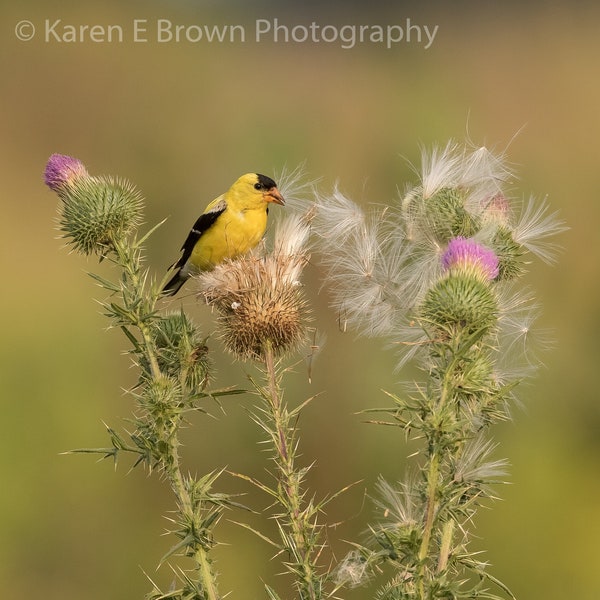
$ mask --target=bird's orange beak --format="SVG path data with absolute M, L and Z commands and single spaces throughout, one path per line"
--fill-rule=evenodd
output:
M 273 187 L 264 194 L 264 198 L 266 202 L 270 202 L 275 203 L 279 205 L 284 205 L 285 203 L 283 198 L 279 191 L 276 187 Z

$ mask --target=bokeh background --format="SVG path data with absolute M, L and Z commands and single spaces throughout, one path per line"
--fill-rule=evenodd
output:
M 510 484 L 496 491 L 503 499 L 478 515 L 475 546 L 486 550 L 493 574 L 508 584 L 518 598 L 596 600 L 600 595 L 600 407 L 597 382 L 600 332 L 598 270 L 599 243 L 600 13 L 593 2 L 473 3 L 365 3 L 364 11 L 350 4 L 180 1 L 89 2 L 29 0 L 0 7 L 0 126 L 2 302 L 0 480 L 0 590 L 3 598 L 118 600 L 142 598 L 151 587 L 144 573 L 165 586 L 173 574 L 156 566 L 172 540 L 162 536 L 173 500 L 158 478 L 86 456 L 61 456 L 66 449 L 107 445 L 103 423 L 124 427 L 133 402 L 121 391 L 134 381 L 122 337 L 108 326 L 94 300 L 100 292 L 85 272 L 92 269 L 110 275 L 110 267 L 67 254 L 55 231 L 56 197 L 43 186 L 42 171 L 53 151 L 78 156 L 93 173 L 120 175 L 136 183 L 147 197 L 146 223 L 169 219 L 150 241 L 147 254 L 152 271 L 161 274 L 174 258 L 185 233 L 201 209 L 243 171 L 276 173 L 304 162 L 325 189 L 336 183 L 359 202 L 386 202 L 415 177 L 408 164 L 419 162 L 420 147 L 454 138 L 506 151 L 519 174 L 515 195 L 547 197 L 571 228 L 560 240 L 564 250 L 556 267 L 533 262 L 528 278 L 545 309 L 539 327 L 551 329 L 556 347 L 544 355 L 545 368 L 523 389 L 514 422 L 495 427 L 499 456 L 511 460 Z M 356 411 L 387 404 L 381 389 L 395 390 L 413 371 L 394 372 L 394 357 L 377 341 L 366 341 L 340 331 L 313 268 L 308 274 L 316 325 L 328 340 L 312 370 L 312 384 L 302 362 L 286 381 L 291 403 L 320 392 L 300 422 L 303 462 L 317 461 L 308 481 L 318 497 L 358 480 L 363 481 L 327 509 L 328 537 L 340 558 L 372 516 L 372 504 L 365 496 L 380 472 L 393 481 L 403 475 L 409 450 L 400 432 L 363 424 Z M 134 43 L 130 37 L 133 19 L 169 19 L 175 24 L 244 25 L 251 39 L 254 20 L 278 18 L 283 25 L 412 23 L 439 27 L 434 44 L 401 43 L 389 50 L 368 42 L 344 51 L 338 43 L 157 43 Z M 222 466 L 263 477 L 267 459 L 259 450 L 260 433 L 246 415 L 252 396 L 224 401 L 225 416 L 216 405 L 185 432 L 185 466 L 200 473 Z M 235 598 L 263 598 L 262 580 L 287 593 L 287 582 L 267 545 L 229 521 L 247 518 L 232 512 L 216 531 L 224 544 L 217 552 L 222 590 Z M 42 33 L 45 19 L 75 25 L 121 25 L 126 33 L 123 43 L 45 42 Z M 250 366 L 232 362 L 214 339 L 210 342 L 217 370 L 213 386 L 245 385 Z M 246 501 L 259 510 L 269 501 L 231 478 L 222 478 L 222 489 L 247 493 Z M 211 313 L 188 296 L 181 301 L 210 333 L 214 330 Z M 17 40 L 14 26 L 26 18 L 37 27 L 37 35 L 29 42 Z M 346 594 L 353 599 L 371 598 L 373 593 L 359 589 Z

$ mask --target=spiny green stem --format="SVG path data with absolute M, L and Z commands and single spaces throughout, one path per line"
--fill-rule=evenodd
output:
M 154 379 L 159 378 L 161 373 L 156 356 L 154 352 L 154 347 L 149 335 L 146 327 L 140 328 L 143 339 L 152 374 Z
M 423 537 L 421 543 L 419 554 L 420 561 L 424 564 L 429 552 L 429 548 L 436 510 L 436 501 L 439 473 L 439 453 L 435 452 L 430 458 L 429 468 L 427 478 L 427 503 Z
M 196 517 L 195 511 L 189 491 L 186 485 L 181 471 L 179 453 L 177 449 L 177 440 L 176 436 L 172 436 L 167 444 L 168 450 L 167 460 L 169 461 L 168 474 L 171 487 L 178 501 L 181 512 L 186 518 L 187 522 L 194 522 Z M 208 557 L 208 552 L 202 544 L 196 543 L 193 548 L 195 562 L 198 566 L 199 576 L 199 580 L 205 593 L 205 600 L 220 600 L 220 596 L 217 589 L 215 575 L 212 571 Z
M 435 524 L 437 511 L 440 470 L 442 447 L 436 431 L 430 435 L 428 442 L 428 460 L 426 498 L 426 508 L 423 535 L 419 551 L 420 572 L 419 585 L 421 598 L 425 599 L 425 578 L 427 570 L 427 561 L 430 551 L 431 540 Z M 450 393 L 452 378 L 457 360 L 453 358 L 446 367 L 438 399 L 432 403 L 431 412 L 435 415 L 441 413 L 444 409 Z M 438 560 L 438 572 L 441 563 L 445 569 L 448 556 L 448 549 L 441 548 Z M 450 536 L 450 543 L 453 530 L 447 532 Z M 445 558 L 442 557 L 445 552 Z
M 293 459 L 289 452 L 287 436 L 288 432 L 288 423 L 282 406 L 282 402 L 277 381 L 277 376 L 274 355 L 270 344 L 267 344 L 264 355 L 265 364 L 267 375 L 268 393 L 270 406 L 272 410 L 273 419 L 276 427 L 278 442 L 277 451 L 281 460 L 282 471 L 288 476 L 292 473 L 294 468 Z
M 124 269 L 126 275 L 131 283 L 131 287 L 134 291 L 136 299 L 142 298 L 144 294 L 143 285 L 139 276 L 139 260 L 136 256 L 135 251 L 130 244 L 117 240 L 113 240 L 112 244 L 120 266 Z M 135 321 L 131 324 L 137 327 L 141 335 L 153 378 L 159 380 L 161 373 L 155 351 L 155 347 L 146 324 L 141 313 L 142 302 L 133 302 L 132 304 L 135 308 Z M 125 288 L 122 292 L 124 303 L 128 304 L 127 300 L 129 299 Z M 153 297 L 151 301 L 151 308 L 154 308 L 157 298 Z
M 163 376 L 157 359 L 155 344 L 146 321 L 144 312 L 152 312 L 158 299 L 157 294 L 149 295 L 149 301 L 143 302 L 139 301 L 144 297 L 144 285 L 140 276 L 139 258 L 133 245 L 117 240 L 112 243 L 118 264 L 122 267 L 130 285 L 126 285 L 122 290 L 123 300 L 126 306 L 133 307 L 133 314 L 132 325 L 136 327 L 140 333 L 145 355 L 148 361 L 152 378 L 156 381 Z M 179 426 L 177 422 L 172 433 L 166 441 L 166 453 L 164 457 L 163 464 L 166 468 L 172 490 L 185 517 L 191 522 L 195 520 L 194 507 L 182 474 L 178 449 L 177 430 Z M 204 590 L 206 600 L 220 600 L 220 596 L 217 590 L 215 578 L 211 568 L 207 550 L 200 544 L 196 544 L 194 548 L 194 556 L 199 572 L 200 581 Z M 185 374 L 182 374 L 182 389 L 185 390 Z
M 453 540 L 455 522 L 454 519 L 450 519 L 445 522 L 443 527 L 437 569 L 437 573 L 442 573 L 446 570 L 452 546 L 452 538 Z
M 169 476 L 172 488 L 176 495 L 180 503 L 183 512 L 190 516 L 193 514 L 193 508 L 191 500 L 180 469 L 178 451 L 174 448 L 172 446 L 169 453 L 172 459 L 172 465 L 170 469 Z
M 270 344 L 266 344 L 264 356 L 267 378 L 269 401 L 277 437 L 277 445 L 276 449 L 279 459 L 278 463 L 282 477 L 282 481 L 286 494 L 286 499 L 290 513 L 292 528 L 296 528 L 300 511 L 299 502 L 298 478 L 294 476 L 294 457 L 290 453 L 288 445 L 288 422 L 283 410 L 277 379 L 274 355 Z M 297 536 L 298 532 L 294 531 L 296 539 L 300 547 L 304 547 L 304 540 Z
M 301 597 L 310 600 L 317 600 L 320 596 L 315 585 L 315 569 L 310 556 L 307 539 L 310 534 L 306 529 L 306 522 L 302 517 L 301 502 L 300 479 L 295 469 L 293 447 L 290 434 L 289 418 L 282 400 L 277 380 L 277 375 L 274 355 L 271 345 L 266 343 L 263 354 L 267 379 L 268 402 L 276 432 L 278 463 L 281 478 L 280 482 L 285 493 L 283 501 L 288 517 L 302 578 L 301 587 Z
M 220 600 L 221 597 L 218 593 L 213 571 L 212 571 L 207 551 L 201 546 L 196 549 L 195 558 L 200 568 L 200 578 L 203 584 L 207 600 Z

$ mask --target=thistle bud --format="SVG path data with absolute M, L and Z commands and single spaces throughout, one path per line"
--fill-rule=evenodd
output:
M 444 243 L 457 236 L 472 236 L 479 230 L 480 226 L 477 217 L 471 214 L 465 207 L 466 197 L 466 190 L 457 187 L 453 188 L 446 187 L 439 190 L 432 196 L 424 200 L 426 223 L 436 239 Z
M 53 191 L 57 192 L 62 201 L 59 220 L 60 230 L 77 251 L 87 255 L 95 253 L 103 256 L 139 224 L 141 216 L 142 197 L 138 190 L 128 182 L 108 177 L 91 177 L 82 163 L 75 158 L 55 154 L 50 157 L 45 170 L 45 182 Z
M 176 378 L 180 374 L 184 374 L 186 386 L 194 390 L 203 390 L 209 378 L 210 364 L 207 347 L 197 328 L 183 311 L 166 315 L 158 320 L 152 330 L 152 335 L 157 351 L 158 363 L 162 373 Z M 142 362 L 145 371 L 150 373 L 150 366 Z
M 489 283 L 498 276 L 498 259 L 493 252 L 474 241 L 461 238 L 455 238 L 449 242 L 447 249 L 442 257 L 442 268 L 445 275 L 436 281 L 427 293 L 421 307 L 421 316 L 436 329 L 447 333 L 461 330 L 471 333 L 478 331 L 486 331 L 493 327 L 497 321 L 498 315 L 497 299 Z
M 524 265 L 524 256 L 526 251 L 525 247 L 515 241 L 513 233 L 508 227 L 502 226 L 497 229 L 492 239 L 492 244 L 495 252 L 498 258 L 498 279 L 505 280 L 514 279 L 523 275 L 525 270 Z

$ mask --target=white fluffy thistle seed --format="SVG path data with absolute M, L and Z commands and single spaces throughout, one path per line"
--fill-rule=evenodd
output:
M 558 218 L 557 212 L 550 212 L 548 204 L 544 201 L 536 203 L 535 198 L 530 197 L 523 207 L 514 229 L 514 240 L 548 264 L 553 264 L 556 260 L 556 255 L 560 247 L 548 239 L 567 230 L 565 223 Z
M 419 322 L 424 300 L 444 273 L 442 257 L 456 238 L 466 238 L 492 251 L 498 259 L 497 274 L 491 284 L 494 288 L 503 286 L 523 275 L 531 252 L 547 262 L 553 262 L 556 248 L 549 238 L 567 229 L 545 205 L 526 202 L 520 212 L 505 188 L 515 178 L 503 154 L 497 154 L 484 147 L 474 148 L 451 142 L 445 146 L 422 152 L 422 165 L 417 171 L 419 181 L 402 196 L 396 206 L 382 208 L 373 206 L 364 207 L 355 203 L 336 186 L 331 193 L 317 195 L 317 214 L 313 226 L 327 287 L 343 328 L 353 328 L 363 335 L 389 337 L 401 350 L 400 364 L 416 354 L 426 354 L 426 337 Z M 500 301 L 495 309 L 490 296 L 489 311 L 491 317 L 507 322 L 511 309 Z M 428 314 L 435 309 L 429 301 Z

